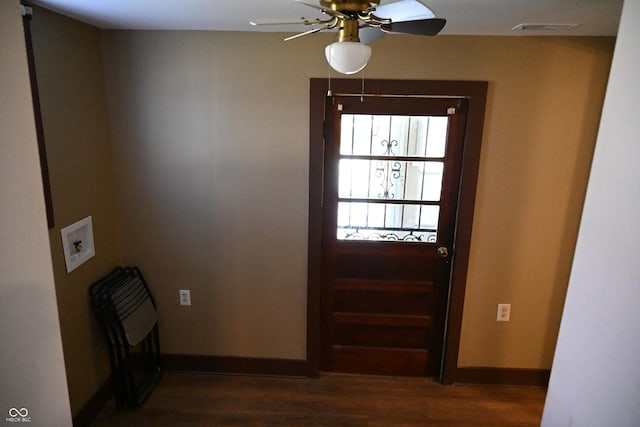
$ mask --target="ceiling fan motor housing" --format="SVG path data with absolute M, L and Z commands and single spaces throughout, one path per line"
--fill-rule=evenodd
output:
M 340 28 L 338 34 L 338 42 L 359 42 L 360 40 L 358 34 L 359 24 L 357 19 L 350 20 L 343 19 L 340 24 Z
M 374 8 L 379 5 L 379 1 L 351 0 L 320 0 L 320 4 L 324 7 L 337 11 L 344 12 L 358 12 L 366 10 L 370 8 Z

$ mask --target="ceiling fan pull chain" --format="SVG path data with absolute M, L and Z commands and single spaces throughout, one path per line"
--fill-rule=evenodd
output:
M 331 82 L 331 68 L 329 64 L 327 62 L 328 68 L 328 86 L 327 97 L 332 97 Z
M 360 98 L 361 102 L 364 102 L 365 81 L 365 72 L 363 69 L 362 74 L 362 83 L 361 92 L 361 96 Z

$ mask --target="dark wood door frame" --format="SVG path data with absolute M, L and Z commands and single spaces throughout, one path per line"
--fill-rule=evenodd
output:
M 456 382 L 457 364 L 472 228 L 488 83 L 484 81 L 381 80 L 365 80 L 365 94 L 458 97 L 468 99 L 468 111 L 457 214 L 457 229 L 454 244 L 454 254 L 450 285 L 450 291 L 441 381 L 447 385 Z M 363 81 L 355 79 L 335 79 L 311 78 L 310 84 L 309 213 L 307 312 L 307 357 L 308 375 L 314 377 L 319 374 L 321 281 L 323 164 L 324 150 L 324 111 L 327 92 L 357 94 L 362 91 Z

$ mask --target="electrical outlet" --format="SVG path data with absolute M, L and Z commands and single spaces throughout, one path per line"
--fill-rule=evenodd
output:
M 179 299 L 180 305 L 185 306 L 190 306 L 191 304 L 190 290 L 179 290 Z
M 510 322 L 510 316 L 511 304 L 498 304 L 497 309 L 497 314 L 496 321 Z

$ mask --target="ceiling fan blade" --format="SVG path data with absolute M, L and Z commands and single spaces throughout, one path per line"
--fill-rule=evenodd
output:
M 436 18 L 432 18 L 430 19 L 426 19 L 410 21 L 397 22 L 393 22 L 389 24 L 384 24 L 380 26 L 383 31 L 389 33 L 400 33 L 432 36 L 437 34 L 442 30 L 446 23 L 446 19 Z
M 376 7 L 375 11 L 375 15 L 384 18 L 390 19 L 394 22 L 419 20 L 432 18 L 436 17 L 429 7 L 417 0 L 401 0 L 395 2 L 386 4 Z
M 359 29 L 359 38 L 361 42 L 368 45 L 377 40 L 385 36 L 385 32 L 382 31 L 378 28 L 374 27 L 365 27 Z
M 326 24 L 327 21 L 324 21 L 317 18 L 312 19 L 300 18 L 292 18 L 288 19 L 254 19 L 250 21 L 251 26 L 272 25 L 279 25 L 300 24 L 307 25 Z
M 343 13 L 327 8 L 310 3 L 308 3 L 302 0 L 295 0 L 297 3 L 311 7 L 315 9 L 320 10 L 325 13 L 334 17 L 349 18 L 349 16 Z

